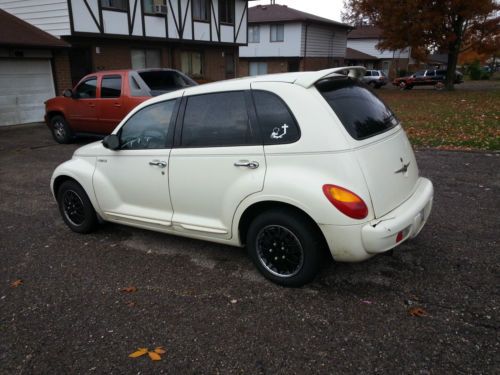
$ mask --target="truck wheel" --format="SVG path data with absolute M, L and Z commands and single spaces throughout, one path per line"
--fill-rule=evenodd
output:
M 289 287 L 299 287 L 311 281 L 316 275 L 320 266 L 323 252 L 322 244 L 316 228 L 308 219 L 289 210 L 272 210 L 261 214 L 255 218 L 248 229 L 247 240 L 247 250 L 254 264 L 265 277 L 278 284 Z
M 71 130 L 69 126 L 64 117 L 60 115 L 55 115 L 50 120 L 50 124 L 52 132 L 53 137 L 55 141 L 61 144 L 66 144 L 71 142 L 73 135 Z

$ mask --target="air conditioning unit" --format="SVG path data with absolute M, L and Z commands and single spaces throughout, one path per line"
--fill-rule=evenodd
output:
M 167 14 L 167 9 L 168 9 L 166 5 L 154 5 L 154 13 L 159 14 Z

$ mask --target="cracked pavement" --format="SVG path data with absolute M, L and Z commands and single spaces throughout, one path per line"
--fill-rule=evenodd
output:
M 49 189 L 49 180 L 53 169 L 85 141 L 70 145 L 55 145 L 45 125 L 0 128 L 0 374 L 143 374 L 158 373 L 183 374 L 243 373 L 248 374 L 357 374 L 361 373 L 406 374 L 495 374 L 499 368 L 499 298 L 500 154 L 420 150 L 416 153 L 421 173 L 433 181 L 436 191 L 433 211 L 427 225 L 417 238 L 392 252 L 358 264 L 327 264 L 314 282 L 300 289 L 286 289 L 270 283 L 260 276 L 242 249 L 177 237 L 106 223 L 90 236 L 72 233 L 63 223 Z M 164 346 L 167 352 L 158 363 L 143 357 L 132 359 L 127 356 L 140 347 Z M 415 317 L 407 314 L 410 307 L 423 307 L 427 316 Z M 119 290 L 129 286 L 138 287 L 137 292 L 126 294 Z M 9 286 L 17 278 L 25 282 L 15 289 Z

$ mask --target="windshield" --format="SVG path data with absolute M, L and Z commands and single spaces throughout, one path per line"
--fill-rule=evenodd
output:
M 397 125 L 398 122 L 391 110 L 361 82 L 347 77 L 340 77 L 323 80 L 317 83 L 316 87 L 334 111 L 350 135 L 357 140 L 361 140 L 381 133 Z
M 163 71 L 159 70 L 157 71 L 151 71 L 137 72 L 140 76 L 148 86 L 152 92 L 163 92 L 176 90 L 181 88 L 186 87 L 197 85 L 197 83 L 186 76 L 182 75 L 177 72 L 173 71 Z

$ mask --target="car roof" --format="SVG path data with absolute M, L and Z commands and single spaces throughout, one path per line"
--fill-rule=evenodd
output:
M 221 81 L 183 88 L 172 92 L 157 96 L 142 103 L 135 108 L 138 110 L 145 106 L 159 102 L 178 98 L 184 95 L 187 96 L 199 95 L 218 92 L 229 91 L 241 91 L 250 89 L 252 84 L 261 82 L 294 84 L 305 88 L 309 88 L 315 85 L 320 80 L 332 77 L 346 77 L 346 75 L 353 77 L 363 77 L 366 70 L 364 67 L 356 66 L 349 66 L 347 67 L 333 68 L 319 71 L 297 72 L 252 76 Z
M 104 70 L 90 73 L 85 76 L 89 76 L 110 74 L 121 74 L 131 72 L 143 73 L 143 72 L 164 71 L 180 72 L 178 70 L 169 68 L 145 68 L 143 69 L 132 69 L 110 70 Z
M 186 89 L 188 90 L 195 89 L 193 90 L 199 89 L 202 87 L 208 87 L 215 91 L 227 87 L 240 85 L 242 87 L 248 86 L 253 83 L 264 82 L 272 82 L 296 84 L 308 88 L 312 86 L 317 82 L 323 79 L 336 76 L 344 76 L 347 74 L 352 77 L 359 77 L 363 76 L 366 70 L 364 67 L 356 66 L 348 66 L 344 67 L 334 68 L 317 71 L 309 71 L 282 73 L 244 77 L 204 84 L 194 88 Z

